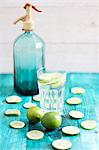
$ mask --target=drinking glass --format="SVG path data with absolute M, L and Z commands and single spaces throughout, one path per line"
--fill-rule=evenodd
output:
M 65 89 L 66 73 L 63 71 L 54 71 L 56 72 L 46 70 L 46 68 L 42 68 L 37 72 L 38 78 L 38 85 L 39 89 L 40 101 L 40 106 L 43 110 L 47 112 L 52 111 L 59 112 L 57 113 L 62 114 L 63 107 L 64 103 L 64 93 Z

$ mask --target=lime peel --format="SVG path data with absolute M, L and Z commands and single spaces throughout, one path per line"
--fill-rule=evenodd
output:
M 61 125 L 62 121 L 62 119 L 60 115 L 56 112 L 47 112 L 49 113 L 45 113 L 45 115 L 41 118 L 41 122 L 44 127 L 49 130 L 53 130 L 57 128 Z

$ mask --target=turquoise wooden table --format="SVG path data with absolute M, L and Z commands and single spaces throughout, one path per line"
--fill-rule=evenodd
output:
M 15 94 L 19 95 L 14 91 L 13 86 L 13 75 L 9 74 L 1 74 L 0 77 L 0 150 L 53 150 L 52 146 L 51 145 L 52 141 L 56 139 L 69 139 L 72 143 L 73 144 L 71 150 L 99 150 L 99 74 L 95 74 L 95 73 L 91 74 L 87 73 L 68 73 L 67 78 L 66 88 L 65 95 L 65 100 L 70 97 L 73 96 L 70 91 L 71 87 L 78 86 L 83 87 L 86 89 L 86 93 L 78 96 L 82 98 L 82 104 L 74 106 L 75 105 L 69 105 L 65 103 L 64 108 L 64 112 L 65 114 L 63 118 L 63 122 L 60 128 L 54 131 L 48 132 L 42 127 L 40 123 L 34 126 L 28 122 L 28 121 L 26 117 L 26 109 L 22 106 L 25 102 L 29 101 L 33 101 L 31 96 L 29 97 L 21 96 L 23 100 L 21 103 L 17 104 L 7 104 L 5 101 L 5 97 Z M 81 133 L 79 135 L 73 136 L 67 136 L 62 134 L 61 129 L 63 127 L 68 125 L 72 125 L 77 126 L 81 129 Z M 34 141 L 27 139 L 26 134 L 29 131 L 33 129 L 37 129 L 42 130 L 45 134 L 44 138 L 40 140 L 36 141 Z M 93 130 L 85 130 L 80 127 L 80 122 L 86 119 L 93 119 L 97 121 L 97 128 Z M 86 116 L 82 119 L 77 120 L 75 119 L 71 119 L 68 114 L 71 109 L 82 111 L 85 115 Z M 10 108 L 15 108 L 20 110 L 21 112 L 21 116 L 19 117 L 9 117 L 4 115 L 4 111 Z M 9 123 L 14 120 L 21 120 L 25 122 L 26 126 L 22 129 L 14 129 L 9 127 Z M 38 106 L 39 106 L 39 102 L 36 102 Z

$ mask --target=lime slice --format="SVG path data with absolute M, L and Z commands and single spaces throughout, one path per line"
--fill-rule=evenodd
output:
M 33 106 L 38 106 L 34 103 L 28 102 L 24 104 L 23 107 L 27 109 Z
M 73 110 L 69 112 L 69 115 L 74 118 L 79 119 L 84 117 L 84 114 L 82 112 L 74 110 Z
M 42 74 L 39 78 L 38 82 L 43 85 L 50 85 L 54 88 L 58 87 L 63 85 L 65 81 L 65 75 L 60 73 L 46 73 Z
M 75 94 L 81 94 L 85 93 L 85 89 L 80 87 L 73 87 L 71 90 L 72 93 Z
M 20 129 L 18 128 L 23 128 L 25 125 L 25 123 L 21 121 L 12 121 L 11 123 L 10 121 L 10 126 L 13 128 Z
M 20 111 L 16 109 L 9 109 L 5 111 L 5 115 L 9 116 L 13 115 L 11 116 L 20 116 Z
M 40 82 L 50 82 L 52 77 L 51 78 L 51 73 L 44 73 L 40 75 L 38 79 L 39 79 Z
M 53 88 L 57 88 L 63 86 L 65 82 L 65 78 L 61 78 L 63 79 L 58 79 L 60 80 L 55 83 L 52 83 L 51 86 Z
M 37 130 L 33 130 L 28 132 L 27 133 L 26 135 L 29 139 L 34 140 L 38 140 L 42 138 L 43 138 L 44 134 L 42 131 Z
M 10 96 L 6 98 L 6 102 L 9 103 L 18 103 L 22 101 L 21 97 L 14 95 L 12 96 Z
M 68 98 L 67 101 L 68 104 L 72 104 L 77 105 L 75 104 L 79 104 L 83 101 L 79 98 L 77 97 L 70 97 L 72 98 Z
M 33 100 L 36 101 L 38 101 L 39 103 L 40 99 L 40 95 L 39 94 L 34 96 L 33 95 Z
M 62 74 L 60 73 L 44 73 L 39 76 L 39 81 L 44 82 L 50 82 L 55 79 L 58 79 L 62 77 Z
M 81 122 L 81 126 L 85 129 L 91 130 L 92 129 L 96 128 L 96 121 L 94 120 L 86 120 Z
M 53 141 L 52 146 L 57 149 L 62 150 L 68 149 L 72 147 L 72 143 L 68 140 L 63 140 L 60 139 Z
M 80 133 L 80 129 L 78 127 L 72 126 L 67 126 L 63 128 L 62 127 L 62 132 L 69 135 L 75 135 Z

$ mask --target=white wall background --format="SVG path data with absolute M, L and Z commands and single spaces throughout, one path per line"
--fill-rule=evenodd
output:
M 45 40 L 46 44 L 46 66 L 53 69 L 65 69 L 66 71 L 95 72 L 99 72 L 99 0 L 31 0 L 32 3 L 38 6 L 38 8 L 42 9 L 43 13 L 40 14 L 36 12 L 33 13 L 33 17 L 35 21 L 35 31 Z M 22 23 L 18 23 L 15 27 L 12 22 L 17 18 L 24 15 L 24 11 L 23 7 L 26 0 L 3 0 L 2 2 L 0 1 L 0 73 L 13 72 L 13 60 L 12 56 L 13 52 L 13 43 L 15 39 L 21 32 Z

